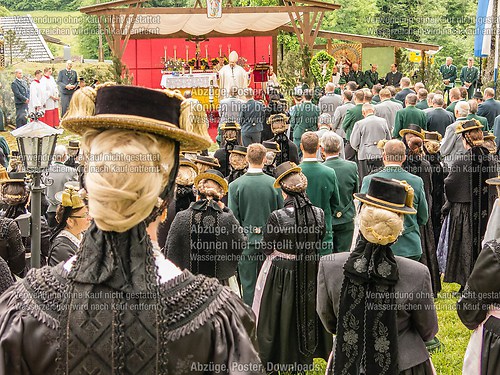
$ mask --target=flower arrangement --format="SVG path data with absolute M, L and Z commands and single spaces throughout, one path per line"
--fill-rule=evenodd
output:
M 196 63 L 196 59 L 194 58 L 192 58 L 188 60 L 187 65 L 191 67 L 194 67 Z
M 176 59 L 170 58 L 172 59 L 167 60 L 165 64 L 165 69 L 168 71 L 178 72 L 182 71 L 184 67 L 184 63 L 182 59 Z
M 310 69 L 313 76 L 317 84 L 322 87 L 329 81 L 332 75 L 334 66 L 336 61 L 335 58 L 325 51 L 320 51 L 310 59 Z
M 200 61 L 200 68 L 201 70 L 205 70 L 209 69 L 209 63 L 207 59 L 206 58 L 202 58 Z

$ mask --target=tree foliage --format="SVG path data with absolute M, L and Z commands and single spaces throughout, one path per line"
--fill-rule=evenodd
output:
M 70 1 L 66 0 L 1 0 L 0 5 L 5 7 L 12 11 L 23 11 L 46 10 L 71 11 L 77 10 L 80 6 L 81 0 L 74 0 Z
M 80 50 L 85 58 L 94 59 L 98 59 L 98 41 L 99 37 L 98 32 L 98 20 L 96 16 L 81 15 L 80 20 L 81 18 L 80 24 L 78 28 L 78 39 L 80 46 Z M 102 36 L 104 55 L 104 59 L 111 59 L 111 52 L 105 37 L 104 35 Z

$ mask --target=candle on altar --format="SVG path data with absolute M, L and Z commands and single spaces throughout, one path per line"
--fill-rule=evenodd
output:
M 176 60 L 177 59 L 177 55 L 176 50 L 177 52 L 177 47 L 178 46 L 174 45 L 174 59 Z
M 164 57 L 165 61 L 167 58 L 167 54 L 166 50 L 167 50 L 165 46 L 164 47 Z
M 271 54 L 271 46 L 269 43 L 268 48 L 268 53 L 270 57 Z
M 231 44 L 228 44 L 228 57 L 231 51 Z
M 222 44 L 219 44 L 219 57 L 223 56 L 222 55 Z
M 208 45 L 205 46 L 206 54 L 206 58 L 208 62 Z
M 189 57 L 189 47 L 190 46 L 186 45 L 186 63 L 189 59 L 188 55 Z

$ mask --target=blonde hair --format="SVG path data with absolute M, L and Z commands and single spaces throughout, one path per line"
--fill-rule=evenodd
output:
M 427 150 L 429 154 L 436 154 L 438 153 L 440 149 L 440 145 L 438 142 L 426 141 L 425 140 L 424 145 L 425 149 Z
M 119 129 L 103 130 L 87 130 L 82 141 L 82 150 L 85 156 L 87 165 L 85 179 L 89 202 L 89 214 L 101 230 L 107 231 L 124 232 L 138 224 L 149 216 L 158 200 L 160 194 L 168 182 L 170 173 L 174 165 L 176 149 L 173 141 L 157 136 L 145 133 Z
M 372 206 L 367 204 L 362 205 L 359 217 L 359 227 L 362 234 L 369 242 L 377 244 L 386 245 L 395 242 L 403 230 L 403 215 L 384 209 Z
M 216 182 L 212 180 L 208 179 L 204 179 L 199 181 L 197 188 L 199 193 L 207 198 L 213 198 L 220 199 L 225 195 L 223 187 L 221 186 Z

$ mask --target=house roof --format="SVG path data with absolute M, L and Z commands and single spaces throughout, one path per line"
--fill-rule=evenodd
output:
M 0 17 L 0 25 L 2 28 L 5 35 L 5 31 L 13 30 L 18 38 L 26 44 L 26 49 L 31 52 L 26 60 L 38 62 L 49 61 L 53 60 L 54 57 L 38 28 L 29 14 L 25 16 L 20 16 Z M 19 45 L 17 44 L 12 47 L 13 56 L 17 58 L 24 58 L 24 54 L 21 57 Z M 9 46 L 5 43 L 4 47 L 6 58 L 10 53 Z

